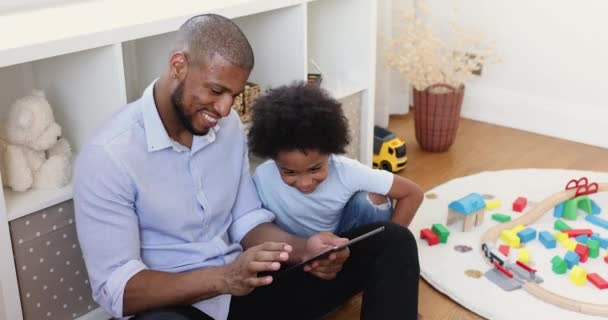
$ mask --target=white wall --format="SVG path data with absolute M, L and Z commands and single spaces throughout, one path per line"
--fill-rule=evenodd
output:
M 385 127 L 388 126 L 389 114 L 405 114 L 409 111 L 410 92 L 410 88 L 406 81 L 400 78 L 398 73 L 386 67 L 384 55 L 386 44 L 397 30 L 399 25 L 398 21 L 401 9 L 406 6 L 412 6 L 415 0 L 380 0 L 378 3 L 378 26 L 377 49 L 376 101 L 375 114 L 375 124 Z
M 608 0 L 569 1 L 565 0 L 510 0 L 427 0 L 433 16 L 444 21 L 450 16 L 455 5 L 459 8 L 459 21 L 462 25 L 483 31 L 488 38 L 496 41 L 497 50 L 502 60 L 500 64 L 485 66 L 482 77 L 468 83 L 462 113 L 464 117 L 498 124 L 593 145 L 608 147 L 608 21 Z

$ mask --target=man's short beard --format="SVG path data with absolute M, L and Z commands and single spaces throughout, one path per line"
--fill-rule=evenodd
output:
M 201 136 L 207 134 L 208 130 L 202 131 L 198 131 L 192 126 L 193 120 L 193 115 L 189 115 L 185 113 L 185 108 L 183 104 L 184 85 L 184 81 L 181 81 L 177 87 L 171 95 L 171 100 L 175 113 L 177 117 L 181 123 L 188 131 L 194 135 Z

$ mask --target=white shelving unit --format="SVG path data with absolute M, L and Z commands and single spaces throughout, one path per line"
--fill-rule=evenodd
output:
M 18 30 L 18 32 L 4 32 L 0 46 L 0 117 L 4 116 L 12 102 L 35 88 L 44 90 L 68 140 L 76 154 L 98 125 L 125 104 L 138 98 L 145 87 L 155 79 L 166 66 L 171 43 L 177 29 L 189 16 L 210 12 L 221 14 L 234 20 L 248 37 L 255 52 L 256 64 L 250 79 L 265 89 L 299 80 L 305 80 L 308 72 L 317 72 L 310 64 L 311 58 L 323 69 L 324 85 L 337 99 L 354 94 L 362 94 L 360 123 L 361 161 L 371 165 L 373 121 L 376 30 L 376 0 L 224 0 L 220 1 L 176 0 L 164 2 L 106 0 L 58 1 L 55 7 L 42 2 L 39 8 L 32 0 L 26 8 L 0 14 L 0 30 Z M 63 189 L 15 192 L 5 189 L 0 194 L 0 320 L 19 320 L 23 318 L 8 222 L 72 198 L 72 189 L 71 184 Z M 78 319 L 84 320 L 108 319 L 107 314 L 98 309 Z

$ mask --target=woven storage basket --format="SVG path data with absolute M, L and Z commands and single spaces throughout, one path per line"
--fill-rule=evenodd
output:
M 245 85 L 245 89 L 242 93 L 235 97 L 233 107 L 239 115 L 241 122 L 245 123 L 250 121 L 251 112 L 251 108 L 255 100 L 260 94 L 261 90 L 259 85 L 249 82 Z
M 415 129 L 416 139 L 422 149 L 433 152 L 442 152 L 448 150 L 454 142 L 459 125 L 460 115 L 464 94 L 464 85 L 457 89 L 447 84 L 435 84 L 422 91 L 414 89 L 414 103 Z M 444 88 L 445 93 L 432 93 L 438 91 L 438 88 Z

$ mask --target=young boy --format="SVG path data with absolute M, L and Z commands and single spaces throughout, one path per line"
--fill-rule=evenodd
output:
M 320 231 L 328 231 L 339 234 L 361 225 L 382 220 L 389 220 L 406 227 L 411 221 L 422 200 L 423 194 L 420 188 L 412 181 L 385 171 L 370 168 L 357 161 L 341 156 L 349 142 L 348 124 L 341 107 L 341 103 L 331 97 L 322 89 L 315 85 L 297 83 L 292 85 L 279 87 L 257 99 L 253 108 L 252 122 L 248 136 L 250 150 L 259 157 L 271 159 L 257 167 L 254 179 L 263 206 L 276 214 L 275 222 L 282 228 L 296 235 L 307 237 Z M 396 202 L 393 210 L 392 201 Z

